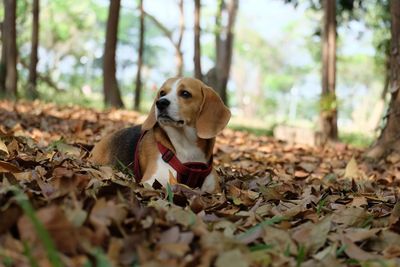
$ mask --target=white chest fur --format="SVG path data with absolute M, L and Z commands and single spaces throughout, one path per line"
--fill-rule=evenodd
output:
M 177 158 L 183 163 L 190 162 L 198 162 L 207 163 L 204 151 L 201 150 L 197 145 L 197 137 L 195 129 L 191 127 L 185 127 L 182 129 L 176 129 L 172 127 L 164 127 L 164 131 L 165 130 L 171 142 L 175 149 Z M 161 184 L 162 184 L 165 188 L 170 181 L 171 174 L 176 180 L 177 174 L 176 172 L 168 163 L 164 162 L 160 154 L 157 158 L 156 169 L 153 175 L 145 182 L 151 185 L 157 180 Z M 214 188 L 214 175 L 215 174 L 211 173 L 206 179 L 203 186 L 205 189 L 205 191 L 213 191 L 208 188 Z

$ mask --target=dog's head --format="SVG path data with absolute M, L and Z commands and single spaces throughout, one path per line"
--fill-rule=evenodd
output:
M 158 122 L 161 127 L 174 127 L 178 128 L 189 127 L 196 128 L 198 137 L 205 139 L 213 138 L 226 126 L 230 118 L 231 114 L 229 110 L 213 89 L 207 86 L 199 80 L 191 78 L 170 78 L 161 87 L 158 92 L 149 114 L 142 126 L 143 130 L 149 130 Z

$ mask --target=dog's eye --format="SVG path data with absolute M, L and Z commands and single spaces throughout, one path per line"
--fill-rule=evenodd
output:
M 183 90 L 180 92 L 180 96 L 187 99 L 187 98 L 191 98 L 192 97 L 191 93 L 187 92 L 189 91 Z
M 161 90 L 159 94 L 160 96 L 161 97 L 162 97 L 166 95 L 166 92 L 162 90 L 162 92 Z

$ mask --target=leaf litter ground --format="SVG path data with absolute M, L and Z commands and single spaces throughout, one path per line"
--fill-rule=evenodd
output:
M 115 110 L 102 112 L 71 106 L 64 107 L 38 102 L 4 102 L 0 103 L 0 266 L 215 266 L 219 267 L 254 266 L 400 266 L 400 203 L 398 198 L 400 181 L 400 155 L 392 154 L 379 162 L 369 163 L 362 160 L 362 151 L 342 144 L 327 148 L 316 148 L 282 143 L 268 137 L 259 137 L 227 129 L 217 138 L 215 163 L 222 178 L 222 193 L 210 195 L 179 185 L 172 185 L 166 189 L 156 189 L 135 185 L 131 170 L 123 167 L 114 170 L 106 166 L 97 166 L 87 162 L 88 154 L 94 143 L 107 133 L 139 122 L 144 118 L 135 112 Z

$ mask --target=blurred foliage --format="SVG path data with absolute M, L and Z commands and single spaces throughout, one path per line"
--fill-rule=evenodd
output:
M 373 42 L 376 49 L 375 59 L 377 65 L 381 72 L 386 72 L 386 65 L 390 52 L 391 30 L 390 2 L 389 0 L 369 0 L 368 11 L 366 14 L 365 19 L 366 25 L 373 30 Z
M 339 135 L 339 139 L 341 142 L 349 144 L 355 147 L 362 148 L 366 148 L 370 146 L 374 140 L 374 138 L 370 136 L 368 136 L 363 133 L 352 133 L 340 132 Z
M 319 80 L 321 51 L 320 28 L 322 9 L 320 0 L 283 0 L 295 6 L 303 5 L 304 15 L 299 21 L 289 19 L 278 38 L 269 38 L 252 26 L 251 18 L 239 18 L 235 33 L 234 61 L 238 69 L 244 73 L 241 82 L 237 75 L 232 75 L 229 85 L 229 93 L 232 100 L 234 114 L 252 116 L 273 123 L 304 120 L 316 122 L 319 106 L 320 83 L 310 83 L 307 79 Z M 39 65 L 38 70 L 41 76 L 50 78 L 61 91 L 55 90 L 39 79 L 38 88 L 44 100 L 65 104 L 72 103 L 93 107 L 102 107 L 102 60 L 106 22 L 108 14 L 108 1 L 98 0 L 41 0 Z M 390 17 L 388 0 L 337 0 L 338 32 L 352 33 L 360 38 L 368 30 L 372 31 L 375 54 L 357 53 L 347 54 L 342 51 L 347 45 L 343 36 L 338 35 L 337 101 L 339 108 L 339 119 L 346 121 L 353 119 L 352 114 L 358 105 L 357 98 L 360 94 L 367 94 L 373 97 L 379 95 L 375 92 L 381 90 L 387 69 L 385 65 L 390 47 Z M 122 1 L 119 26 L 119 40 L 117 54 L 117 76 L 124 100 L 129 108 L 133 97 L 136 62 L 136 48 L 138 44 L 139 11 L 137 9 L 137 1 Z M 167 58 L 173 59 L 174 51 L 166 44 L 164 34 L 150 21 L 146 18 L 144 69 L 144 107 L 150 106 L 155 88 L 161 78 L 173 73 L 158 63 Z M 202 7 L 202 58 L 204 75 L 215 60 L 215 17 L 217 6 L 217 1 L 204 3 Z M 17 10 L 18 47 L 21 61 L 29 64 L 31 29 L 31 0 L 19 0 Z M 23 97 L 28 74 L 26 67 L 19 66 L 19 91 Z M 191 42 L 190 31 L 192 21 L 186 20 L 187 33 L 184 42 Z M 299 29 L 304 21 L 308 21 L 309 35 L 305 36 Z M 356 29 L 350 29 L 354 21 L 363 27 Z M 321 104 L 327 108 L 332 104 L 329 99 Z M 185 75 L 192 75 L 191 68 L 186 66 Z M 176 4 L 173 0 L 163 2 L 163 5 Z M 0 7 L 0 20 L 4 18 L 4 10 Z M 178 28 L 170 27 L 175 35 Z M 186 60 L 188 49 L 184 47 Z M 83 88 L 90 88 L 89 92 L 84 92 Z M 249 110 L 240 114 L 242 108 Z
M 366 0 L 336 0 L 336 6 L 337 22 L 339 25 L 350 20 L 356 19 L 357 20 L 362 18 L 364 13 L 366 10 L 365 4 Z M 311 9 L 319 11 L 323 9 L 322 2 L 323 4 L 323 0 L 284 0 L 284 2 L 292 4 L 296 7 L 301 3 L 307 3 Z M 320 33 L 320 31 L 317 32 Z
M 105 29 L 108 13 L 108 5 L 105 1 L 93 0 L 88 1 L 72 0 L 67 1 L 59 0 L 42 0 L 40 7 L 40 42 L 38 71 L 41 75 L 54 81 L 56 86 L 60 89 L 68 91 L 76 91 L 70 95 L 79 94 L 84 86 L 89 86 L 92 92 L 102 92 L 102 58 L 104 46 Z M 132 93 L 134 89 L 134 72 L 131 68 L 136 68 L 136 56 L 135 49 L 138 44 L 138 37 L 139 11 L 134 7 L 122 6 L 120 16 L 117 57 L 118 59 L 117 70 L 123 94 Z M 17 20 L 18 42 L 20 60 L 24 63 L 25 67 L 19 70 L 20 74 L 19 90 L 22 96 L 25 94 L 26 83 L 28 74 L 26 67 L 29 61 L 31 30 L 31 2 L 26 0 L 19 0 L 17 8 Z M 151 42 L 151 38 L 156 38 L 160 35 L 157 29 L 151 23 L 147 23 L 146 32 L 146 46 L 144 58 L 144 65 L 149 68 L 153 67 L 157 62 L 157 58 L 164 50 L 155 42 Z M 50 95 L 57 95 L 57 92 L 39 79 L 37 85 L 45 100 Z M 80 98 L 76 98 L 66 98 L 75 102 L 81 102 Z M 129 53 L 133 55 L 118 57 L 120 55 Z

